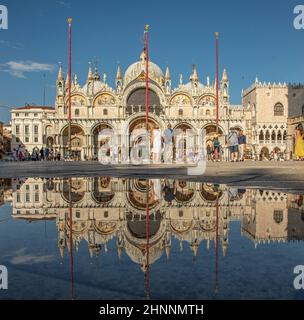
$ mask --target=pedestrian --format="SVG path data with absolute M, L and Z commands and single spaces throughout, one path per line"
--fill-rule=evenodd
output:
M 216 136 L 213 141 L 214 151 L 214 160 L 217 161 L 219 160 L 220 147 L 220 143 L 218 139 L 218 136 Z
M 212 151 L 213 153 L 212 147 L 212 143 L 211 141 L 207 143 L 207 160 L 210 161 L 212 160 Z
M 295 155 L 297 160 L 304 160 L 304 139 L 303 141 L 304 134 L 304 130 L 302 124 L 301 124 L 296 127 L 295 140 Z
M 173 140 L 174 140 L 172 127 L 170 123 L 168 123 L 166 128 L 163 134 L 164 150 L 163 159 L 164 157 L 164 163 L 172 163 L 173 159 Z
M 244 153 L 247 141 L 246 142 L 246 137 L 243 132 L 243 130 L 241 130 L 238 138 L 239 152 L 239 161 L 244 161 Z
M 47 160 L 48 162 L 49 158 L 49 148 L 47 147 L 45 147 L 44 152 L 44 156 L 45 160 Z
M 228 143 L 230 151 L 230 161 L 233 162 L 237 162 L 238 160 L 238 135 L 236 130 L 234 129 L 236 128 L 231 128 L 229 133 L 228 136 Z
M 23 151 L 21 147 L 20 147 L 18 151 L 18 159 L 19 161 L 23 161 Z
M 40 150 L 40 160 L 43 161 L 44 159 L 44 150 L 43 146 Z

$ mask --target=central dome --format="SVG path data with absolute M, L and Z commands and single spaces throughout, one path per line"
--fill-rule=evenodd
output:
M 140 61 L 138 61 L 130 65 L 127 69 L 124 76 L 124 84 L 126 85 L 139 76 L 143 73 L 145 73 L 146 67 L 145 63 L 146 57 L 145 52 L 143 51 L 140 56 Z M 149 78 L 161 84 L 164 80 L 164 75 L 160 67 L 154 63 L 150 61 L 149 62 Z

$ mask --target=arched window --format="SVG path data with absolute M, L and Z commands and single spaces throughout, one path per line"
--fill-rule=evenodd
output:
M 286 141 L 287 139 L 287 131 L 285 130 L 283 134 L 283 140 Z
M 178 115 L 182 117 L 183 115 L 183 110 L 181 109 L 178 110 Z
M 270 141 L 270 134 L 268 130 L 267 129 L 265 137 L 267 143 L 268 142 Z
M 264 134 L 262 130 L 261 130 L 259 135 L 259 139 L 260 143 L 263 143 L 264 141 Z
M 276 140 L 276 136 L 275 131 L 272 131 L 271 140 L 271 141 L 273 144 Z
M 277 103 L 274 107 L 274 116 L 284 116 L 284 107 L 281 103 Z
M 206 116 L 210 116 L 210 110 L 208 108 L 206 111 Z
M 283 141 L 282 140 L 282 134 L 280 130 L 279 129 L 277 136 L 278 143 L 279 142 Z
M 79 116 L 79 109 L 75 109 L 75 116 Z
M 106 115 L 104 116 L 108 115 L 108 110 L 107 109 L 103 109 L 103 115 Z

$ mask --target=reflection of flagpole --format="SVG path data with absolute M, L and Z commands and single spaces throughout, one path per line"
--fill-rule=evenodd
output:
M 73 243 L 72 224 L 72 210 L 71 191 L 71 178 L 69 178 L 69 216 L 70 234 L 69 239 L 70 243 L 70 267 L 71 285 L 71 298 L 73 301 L 74 297 L 74 267 L 73 248 Z
M 147 268 L 145 273 L 146 287 L 146 291 L 147 299 L 150 299 L 150 271 L 149 252 L 149 179 L 147 179 L 146 182 L 146 260 Z
M 218 260 L 219 244 L 218 237 L 219 219 L 219 195 L 217 191 L 216 204 L 216 260 L 215 277 L 215 294 L 219 293 L 218 292 Z

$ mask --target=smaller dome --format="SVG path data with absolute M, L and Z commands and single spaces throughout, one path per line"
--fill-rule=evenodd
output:
M 191 82 L 189 82 L 183 86 L 183 89 L 187 92 L 191 93 L 192 91 L 192 89 L 193 87 Z M 202 83 L 198 83 L 198 90 L 203 90 L 205 87 Z

